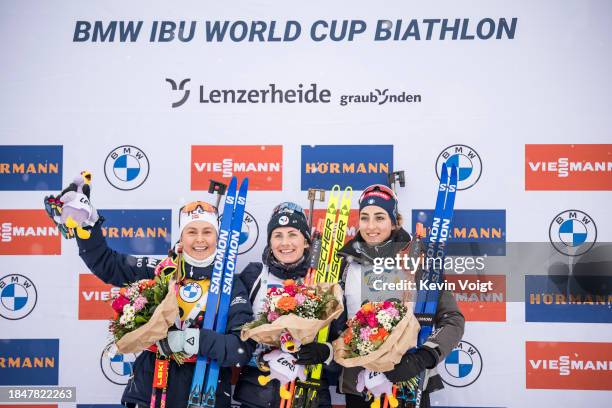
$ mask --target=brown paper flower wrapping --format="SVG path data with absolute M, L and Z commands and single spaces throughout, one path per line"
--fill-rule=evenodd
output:
M 348 348 L 344 343 L 344 333 L 337 339 L 333 342 L 334 354 L 334 360 L 343 367 L 362 367 L 367 368 L 373 371 L 382 372 L 388 371 L 394 368 L 395 364 L 399 363 L 406 351 L 416 346 L 420 325 L 412 312 L 408 312 L 391 332 L 388 337 L 378 349 L 365 356 L 347 358 L 343 358 Z
M 153 344 L 167 336 L 168 328 L 174 324 L 179 314 L 178 305 L 175 289 L 176 281 L 172 278 L 169 282 L 168 292 L 163 300 L 155 309 L 149 321 L 137 329 L 123 336 L 116 344 L 118 351 L 122 353 L 136 353 L 144 350 Z
M 343 302 L 343 294 L 340 285 L 336 283 L 320 283 L 316 285 L 324 291 L 331 291 L 334 296 L 335 300 L 328 303 L 326 312 L 323 320 L 302 318 L 292 314 L 281 316 L 273 322 L 268 324 L 264 324 L 253 328 L 243 328 L 241 332 L 241 341 L 252 339 L 259 343 L 265 344 L 274 347 L 280 347 L 280 337 L 282 332 L 286 330 L 297 340 L 302 344 L 307 344 L 312 342 L 319 331 L 341 315 L 344 309 Z

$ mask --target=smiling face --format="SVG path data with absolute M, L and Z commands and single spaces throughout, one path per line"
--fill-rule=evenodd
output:
M 366 206 L 360 211 L 359 226 L 359 233 L 368 245 L 374 245 L 379 244 L 389 239 L 394 228 L 391 219 L 386 211 L 382 208 L 378 206 Z
M 303 235 L 298 229 L 291 227 L 281 227 L 273 230 L 270 239 L 270 247 L 275 258 L 280 262 L 284 264 L 291 264 L 297 262 L 303 255 L 307 247 L 308 249 L 308 243 Z
M 203 260 L 209 257 L 215 252 L 217 243 L 217 236 L 215 228 L 209 223 L 205 221 L 191 221 L 184 229 L 181 236 L 181 240 L 185 253 L 197 260 Z

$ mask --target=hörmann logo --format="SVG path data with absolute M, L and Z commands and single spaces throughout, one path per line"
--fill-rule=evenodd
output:
M 57 255 L 61 254 L 61 238 L 59 230 L 44 210 L 20 210 L 0 210 L 0 255 Z
M 527 389 L 558 389 L 581 390 L 612 390 L 612 343 L 588 342 L 549 342 L 527 341 L 526 346 L 526 377 Z
M 9 191 L 44 190 L 62 190 L 62 170 L 63 150 L 63 146 L 36 146 L 4 145 L 0 147 L 0 190 Z
M 354 190 L 359 190 L 375 183 L 386 184 L 389 173 L 393 171 L 393 145 L 301 145 L 301 190 L 304 191 L 313 188 L 331 189 L 336 184 L 352 186 Z
M 584 323 L 612 323 L 612 314 L 610 310 L 612 306 L 612 277 L 603 275 L 598 276 L 581 274 L 567 276 L 555 275 L 525 275 L 525 321 L 530 322 L 561 322 Z M 574 265 L 574 270 L 581 266 Z
M 170 246 L 171 238 L 171 210 L 137 210 L 99 210 L 100 214 L 104 216 L 106 220 L 102 227 L 102 233 L 107 239 L 109 246 L 115 250 L 124 253 L 144 255 L 161 255 L 166 254 Z
M 501 209 L 460 209 L 454 211 L 453 220 L 449 238 L 453 243 L 447 247 L 447 255 L 477 255 L 504 256 L 506 247 L 506 211 Z M 413 231 L 418 221 L 429 227 L 432 225 L 433 210 L 429 209 L 412 209 L 412 219 Z
M 3 339 L 0 343 L 0 386 L 15 385 L 58 385 L 59 358 L 59 339 Z
M 577 191 L 596 190 L 612 190 L 612 144 L 526 144 L 525 149 L 525 190 L 573 190 Z
M 191 152 L 191 190 L 208 190 L 210 179 L 221 180 L 228 183 L 232 176 L 237 176 L 238 178 L 249 177 L 249 190 L 278 191 L 282 190 L 282 173 L 283 166 L 282 145 L 193 145 Z

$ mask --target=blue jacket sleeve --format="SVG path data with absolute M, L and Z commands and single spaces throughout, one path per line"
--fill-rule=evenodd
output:
M 160 260 L 145 257 L 139 258 L 119 253 L 111 249 L 107 244 L 102 232 L 100 222 L 98 222 L 92 229 L 90 238 L 86 240 L 76 238 L 79 249 L 79 255 L 90 270 L 103 281 L 116 286 L 120 286 L 143 279 L 153 278 L 155 267 Z
M 242 282 L 238 277 L 234 277 L 232 293 L 232 298 L 228 315 L 226 334 L 219 333 L 209 329 L 200 329 L 200 335 L 199 350 L 200 354 L 218 361 L 221 366 L 243 366 L 247 364 L 251 357 L 255 347 L 252 342 L 245 342 L 240 339 L 240 334 L 241 328 L 244 324 L 253 320 L 253 315 L 251 305 L 248 299 L 248 293 Z

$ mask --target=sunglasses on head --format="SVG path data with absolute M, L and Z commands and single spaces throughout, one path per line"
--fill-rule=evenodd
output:
M 364 190 L 359 199 L 360 204 L 364 198 L 371 194 L 387 196 L 385 198 L 389 199 L 393 199 L 397 201 L 397 197 L 394 191 L 389 187 L 385 185 L 381 184 L 377 184 L 370 186 Z
M 195 211 L 199 208 L 203 211 L 208 212 L 212 212 L 216 214 L 218 213 L 218 211 L 216 207 L 206 202 L 202 201 L 195 201 L 187 204 L 182 207 L 179 211 L 181 213 L 187 213 L 187 214 Z
M 285 212 L 290 213 L 297 212 L 303 214 L 304 214 L 304 212 L 303 208 L 299 205 L 295 203 L 291 202 L 284 202 L 274 207 L 273 211 L 273 215 L 274 215 L 281 212 Z

